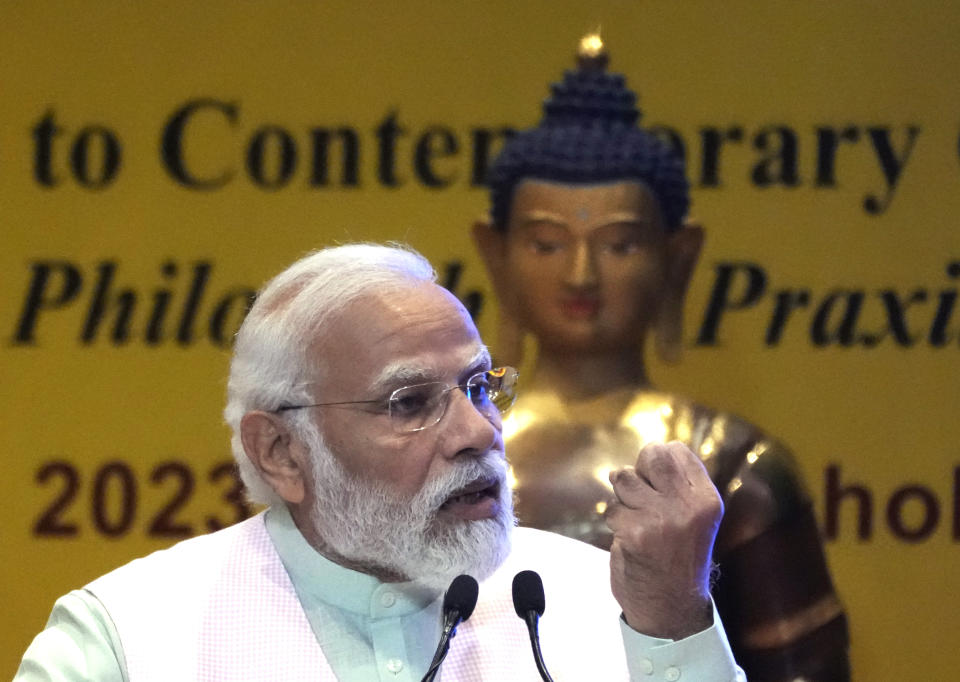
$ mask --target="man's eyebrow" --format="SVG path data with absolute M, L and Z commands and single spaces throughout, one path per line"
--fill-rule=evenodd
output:
M 417 368 L 403 362 L 397 362 L 385 366 L 379 376 L 372 382 L 369 390 L 372 395 L 378 395 L 403 386 L 439 381 L 438 374 L 435 370 L 428 368 Z
M 445 377 L 437 367 L 417 367 L 412 365 L 407 361 L 402 360 L 387 364 L 371 383 L 370 390 L 372 395 L 377 395 L 404 386 L 443 381 Z M 458 381 L 473 373 L 491 367 L 491 358 L 488 348 L 482 344 L 465 366 L 462 375 Z
M 485 345 L 481 345 L 477 351 L 466 366 L 466 370 L 461 378 L 465 379 L 476 372 L 486 370 L 492 368 L 492 360 L 489 350 Z

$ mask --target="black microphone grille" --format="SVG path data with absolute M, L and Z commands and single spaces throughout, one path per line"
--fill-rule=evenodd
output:
M 521 618 L 526 618 L 526 614 L 531 611 L 535 611 L 541 617 L 545 608 L 545 599 L 542 581 L 538 573 L 531 570 L 525 570 L 516 574 L 513 580 L 512 588 L 513 600 L 517 615 Z
M 469 575 L 462 574 L 454 578 L 444 597 L 443 608 L 444 613 L 454 609 L 458 611 L 460 620 L 465 621 L 471 616 L 477 602 L 479 589 L 477 581 Z

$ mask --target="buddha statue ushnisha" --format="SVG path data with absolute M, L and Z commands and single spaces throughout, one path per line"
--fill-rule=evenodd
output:
M 748 422 L 650 385 L 643 355 L 648 337 L 662 358 L 675 361 L 680 353 L 683 300 L 704 239 L 702 227 L 684 222 L 690 200 L 683 161 L 670 147 L 638 126 L 636 99 L 621 75 L 606 72 L 608 58 L 598 36 L 582 40 L 577 67 L 552 86 L 541 124 L 510 139 L 490 169 L 490 220 L 474 225 L 474 236 L 499 300 L 501 320 L 498 361 L 519 365 L 523 335 L 533 335 L 538 351 L 532 371 L 525 376 L 519 398 L 503 426 L 516 485 L 519 523 L 554 531 L 607 548 L 612 540 L 602 515 L 613 493 L 607 478 L 609 470 L 634 463 L 644 443 L 681 440 L 701 458 L 723 498 L 726 511 L 714 548 L 719 570 L 714 593 L 736 656 L 751 680 L 849 680 L 847 623 L 828 571 L 809 496 L 789 450 Z

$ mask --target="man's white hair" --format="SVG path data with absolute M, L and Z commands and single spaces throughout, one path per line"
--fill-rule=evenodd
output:
M 385 245 L 357 243 L 322 249 L 300 259 L 268 282 L 261 290 L 238 332 L 231 362 L 224 418 L 232 430 L 232 450 L 249 499 L 255 503 L 272 504 L 280 502 L 279 497 L 261 477 L 245 453 L 240 434 L 240 422 L 246 413 L 256 410 L 273 411 L 282 405 L 310 402 L 313 394 L 308 387 L 322 381 L 321 368 L 311 361 L 309 352 L 322 337 L 324 324 L 334 315 L 358 298 L 370 293 L 391 291 L 403 286 L 436 282 L 436 271 L 422 255 L 403 245 Z

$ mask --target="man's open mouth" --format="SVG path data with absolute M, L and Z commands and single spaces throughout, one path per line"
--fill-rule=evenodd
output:
M 452 495 L 441 505 L 440 509 L 445 509 L 451 506 L 460 504 L 469 505 L 476 504 L 487 498 L 499 499 L 500 489 L 501 484 L 499 480 L 494 478 L 480 479 L 457 491 Z

